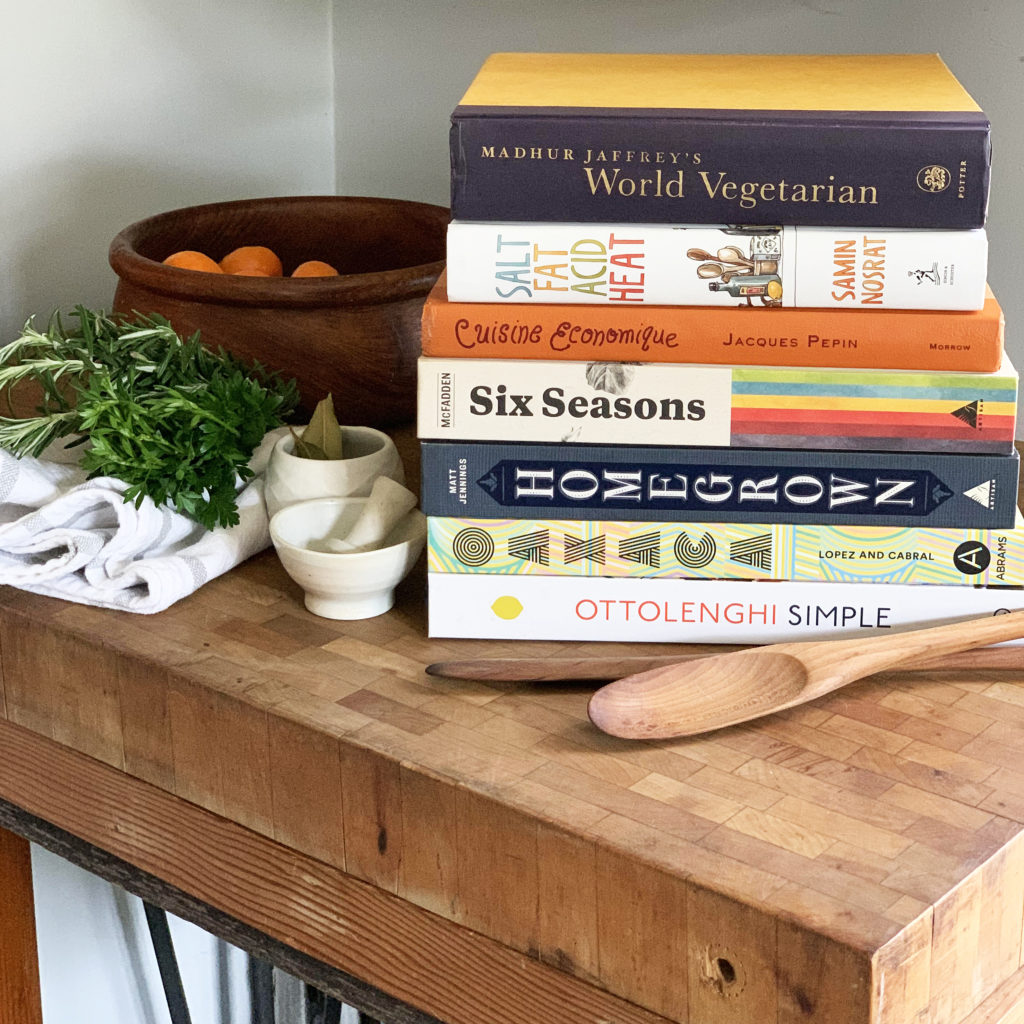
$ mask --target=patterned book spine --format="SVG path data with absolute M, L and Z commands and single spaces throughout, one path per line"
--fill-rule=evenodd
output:
M 989 124 L 981 114 L 933 114 L 927 121 L 911 117 L 813 111 L 791 116 L 784 111 L 700 111 L 697 115 L 649 110 L 583 110 L 558 114 L 542 109 L 459 108 L 453 113 L 450 140 L 452 176 L 451 209 L 456 219 L 486 221 L 682 223 L 730 223 L 970 229 L 983 226 L 987 207 L 990 160 Z
M 504 440 L 512 434 L 521 442 L 686 445 L 708 447 L 760 447 L 1009 454 L 1013 449 L 1018 379 L 1008 359 L 998 373 L 982 374 L 838 369 L 833 371 L 787 368 L 538 360 L 449 359 L 422 357 L 419 362 L 418 432 L 421 439 Z
M 894 584 L 883 587 L 868 583 L 769 582 L 668 579 L 567 578 L 429 573 L 428 578 L 428 627 L 430 636 L 514 640 L 534 640 L 757 644 L 883 634 L 1024 609 L 1024 590 L 1016 587 L 934 587 Z
M 982 310 L 965 312 L 880 309 L 840 309 L 645 305 L 635 309 L 611 304 L 480 303 L 452 302 L 446 298 L 446 274 L 442 274 L 426 301 L 422 314 L 421 349 L 425 356 L 649 362 L 994 372 L 999 368 L 1003 353 L 1003 314 L 990 289 Z
M 428 521 L 428 568 L 429 572 L 549 576 L 821 581 L 972 586 L 1024 586 L 1024 521 L 1007 531 L 913 527 L 900 529 L 811 525 L 637 522 L 617 520 L 539 520 L 430 517 Z
M 1018 455 L 977 456 L 871 452 L 825 452 L 773 449 L 731 449 L 634 446 L 508 444 L 422 442 L 421 508 L 426 515 L 542 519 L 623 519 L 631 521 L 749 522 L 954 527 L 1009 529 L 1015 522 L 1018 470 Z
M 984 305 L 987 267 L 987 238 L 984 229 L 966 231 L 681 225 L 451 222 L 447 237 L 447 296 L 459 302 L 529 302 L 571 304 L 806 307 L 852 309 L 897 309 L 978 310 Z

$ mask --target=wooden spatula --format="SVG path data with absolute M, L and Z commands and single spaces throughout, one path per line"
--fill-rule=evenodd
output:
M 1024 610 L 937 627 L 868 638 L 780 644 L 734 652 L 658 668 L 624 677 L 599 689 L 590 699 L 588 713 L 593 723 L 604 732 L 623 738 L 652 739 L 688 736 L 743 722 L 815 699 L 876 672 L 1024 636 Z
M 698 653 L 618 655 L 610 654 L 539 658 L 526 656 L 520 657 L 467 659 L 432 663 L 424 670 L 430 675 L 464 680 L 529 683 L 618 680 L 625 676 L 667 666 L 719 655 L 720 651 L 706 651 Z M 899 665 L 899 671 L 958 670 L 1024 670 L 1024 644 L 1011 646 L 985 647 Z M 724 651 L 734 650 L 725 646 Z

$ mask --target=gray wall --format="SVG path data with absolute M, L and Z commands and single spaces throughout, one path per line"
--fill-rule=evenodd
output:
M 972 5 L 946 1 L 824 0 L 715 3 L 677 0 L 464 0 L 377 0 L 372 4 L 335 1 L 334 33 L 337 166 L 337 190 L 341 193 L 369 193 L 448 204 L 447 124 L 451 111 L 487 53 L 499 50 L 751 53 L 751 71 L 756 74 L 756 53 L 838 53 L 939 52 L 993 123 L 993 181 L 989 212 L 990 282 L 1006 313 L 1008 350 L 1016 366 L 1024 368 L 1024 289 L 1019 282 L 1020 246 L 1024 239 L 1024 203 L 1021 199 L 1024 146 L 1021 105 L 1024 94 L 1024 3 L 1020 0 L 1000 0 Z

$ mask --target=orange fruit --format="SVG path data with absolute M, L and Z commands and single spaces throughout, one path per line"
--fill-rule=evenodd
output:
M 244 268 L 232 272 L 232 276 L 241 276 L 264 277 L 279 276 L 277 275 L 272 275 L 263 270 L 254 268 Z
M 230 274 L 248 273 L 252 276 L 281 276 L 283 272 L 281 261 L 275 253 L 270 248 L 263 246 L 243 246 L 235 249 L 220 260 L 220 266 L 223 271 Z
M 223 273 L 222 268 L 212 258 L 201 252 L 193 250 L 182 250 L 172 254 L 162 261 L 166 265 L 177 267 L 182 269 L 218 273 Z
M 309 260 L 298 265 L 292 272 L 292 277 L 318 277 L 339 276 L 339 272 L 332 266 L 325 262 L 317 260 Z

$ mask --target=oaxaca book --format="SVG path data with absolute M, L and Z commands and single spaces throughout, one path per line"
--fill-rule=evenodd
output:
M 1008 530 L 914 527 L 905 528 L 774 524 L 635 522 L 620 520 L 538 520 L 428 517 L 427 566 L 429 572 L 584 577 L 612 577 L 814 581 L 973 586 L 1024 586 L 1024 519 L 1018 514 L 1016 525 Z
M 456 302 L 536 302 L 569 304 L 770 306 L 857 309 L 921 309 L 978 310 L 984 305 L 988 261 L 986 230 L 945 231 L 936 229 L 681 225 L 667 224 L 590 224 L 452 221 L 447 232 L 447 297 Z
M 539 442 L 886 450 L 1012 454 L 1018 389 L 1018 375 L 1007 357 L 996 374 L 780 367 L 421 357 L 418 366 L 418 433 L 420 438 Z
M 444 272 L 427 297 L 420 322 L 422 355 L 489 358 L 594 360 L 625 361 L 995 372 L 1003 356 L 1004 320 L 1000 305 L 989 288 L 982 310 L 967 312 L 854 308 L 780 308 L 742 303 L 735 307 L 644 305 L 638 308 L 612 304 L 477 303 L 448 301 Z
M 1024 609 L 1024 589 L 1013 587 L 959 587 L 817 582 L 606 578 L 569 578 L 428 573 L 428 632 L 430 636 L 511 640 L 607 641 L 759 644 L 873 635 L 920 628 Z
M 742 449 L 424 441 L 421 445 L 421 510 L 428 516 L 637 520 L 652 521 L 805 523 L 861 525 L 1010 528 L 1016 519 L 1018 454 L 992 456 L 870 452 L 825 452 L 782 449 Z
M 450 137 L 452 215 L 463 220 L 500 221 L 798 224 L 891 227 L 981 228 L 985 223 L 990 179 L 990 120 L 936 54 L 857 55 L 497 53 L 487 59 L 452 113 Z

